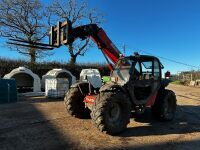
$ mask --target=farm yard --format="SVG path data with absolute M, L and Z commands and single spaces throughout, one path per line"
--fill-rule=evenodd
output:
M 200 1 L 159 1 L 155 0 L 149 1 L 108 1 L 72 0 L 3 0 L 0 3 L 0 39 L 1 43 L 0 58 L 0 150 L 133 150 L 200 150 L 200 89 L 199 38 L 200 32 L 199 27 Z
M 175 119 L 171 122 L 159 122 L 152 118 L 150 110 L 148 110 L 142 117 L 132 118 L 128 126 L 128 129 L 116 136 L 112 136 L 99 132 L 93 124 L 91 119 L 77 119 L 68 115 L 64 109 L 63 100 L 58 100 L 46 99 L 43 97 L 28 97 L 23 101 L 13 104 L 0 105 L 0 150 L 11 150 L 15 149 L 20 150 L 24 149 L 29 150 L 35 149 L 39 150 L 74 149 L 103 149 L 107 150 L 116 149 L 153 149 L 174 150 L 172 149 L 181 150 L 187 150 L 189 149 L 198 150 L 200 146 L 200 108 L 199 110 L 200 102 L 200 88 L 189 87 L 171 84 L 168 88 L 172 90 L 176 93 L 178 106 Z

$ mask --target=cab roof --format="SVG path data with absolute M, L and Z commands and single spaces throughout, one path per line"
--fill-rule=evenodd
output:
M 135 55 L 126 57 L 124 57 L 132 60 L 135 61 L 141 60 L 143 61 L 147 60 L 145 61 L 153 60 L 153 59 L 158 61 L 160 64 L 162 69 L 164 69 L 164 67 L 160 61 L 159 58 L 155 57 L 156 56 L 146 55 L 141 55 L 137 53 Z

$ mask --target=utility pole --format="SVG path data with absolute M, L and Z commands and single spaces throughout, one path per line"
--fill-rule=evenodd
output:
M 126 45 L 124 43 L 123 45 L 122 49 L 123 47 L 124 57 L 126 54 Z

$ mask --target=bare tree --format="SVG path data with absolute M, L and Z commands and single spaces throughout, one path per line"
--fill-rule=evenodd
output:
M 40 0 L 1 0 L 0 3 L 0 36 L 2 37 L 28 41 L 30 43 L 39 42 L 44 39 L 47 34 L 47 25 L 45 25 L 44 10 L 40 2 Z M 46 56 L 51 54 L 51 53 L 34 48 L 29 48 L 13 45 L 9 45 L 9 47 L 23 55 L 30 57 L 30 62 L 35 63 L 37 58 L 45 57 Z M 47 18 L 46 21 L 47 23 Z
M 51 18 L 49 20 L 50 25 L 51 23 L 52 22 L 70 20 L 72 24 L 73 27 L 88 23 L 95 23 L 99 24 L 102 23 L 103 19 L 103 17 L 102 13 L 100 13 L 94 8 L 90 8 L 89 9 L 87 0 L 81 1 L 83 2 L 78 2 L 75 0 L 54 0 L 54 2 L 48 8 L 48 9 L 51 14 Z M 84 55 L 86 52 L 92 45 L 89 38 L 87 38 L 87 39 L 83 41 L 79 40 L 76 41 L 72 44 L 68 45 L 68 51 L 70 55 L 70 63 L 71 65 L 75 65 L 77 57 L 80 56 L 84 56 Z

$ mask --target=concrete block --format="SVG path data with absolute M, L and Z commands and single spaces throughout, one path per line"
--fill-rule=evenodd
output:
M 195 81 L 190 81 L 189 87 L 190 86 L 195 86 Z

